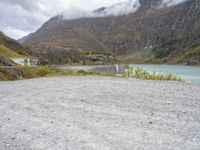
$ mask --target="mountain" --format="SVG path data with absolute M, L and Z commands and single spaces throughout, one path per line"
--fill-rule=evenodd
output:
M 20 44 L 20 43 L 15 40 L 11 38 L 10 38 L 0 31 L 0 66 L 4 65 L 9 66 L 11 66 L 15 64 L 10 60 L 7 58 L 18 57 L 23 57 L 28 55 L 25 53 L 25 49 L 27 49 Z
M 91 55 L 101 54 L 103 58 L 107 57 L 108 55 L 114 57 L 115 56 L 123 62 L 136 63 L 177 63 L 200 64 L 200 1 L 194 0 L 182 0 L 182 2 L 175 0 L 141 0 L 137 1 L 133 0 L 129 0 L 129 1 L 108 7 L 103 7 L 93 11 L 91 14 L 81 18 L 69 19 L 65 16 L 65 13 L 54 17 L 49 20 L 39 29 L 34 33 L 24 38 L 23 37 L 23 42 L 31 47 L 30 53 L 38 57 L 42 60 L 46 60 L 50 63 L 65 63 L 75 58 L 79 60 L 84 60 L 89 57 L 92 61 L 96 56 Z

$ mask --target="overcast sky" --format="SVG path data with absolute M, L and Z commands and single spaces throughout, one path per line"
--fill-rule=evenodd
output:
M 18 39 L 30 33 L 35 31 L 44 23 L 49 19 L 54 16 L 62 12 L 65 12 L 69 14 L 67 15 L 76 15 L 74 11 L 81 10 L 88 12 L 86 11 L 94 10 L 100 7 L 105 6 L 110 6 L 113 4 L 120 2 L 126 1 L 128 0 L 0 0 L 0 31 L 4 32 L 7 35 L 15 39 Z M 163 0 L 163 6 L 172 6 L 188 0 Z M 134 1 L 139 1 L 137 0 L 131 0 Z
M 108 6 L 113 4 L 114 3 L 124 1 L 126 0 L 0 0 L 0 31 L 2 31 L 7 35 L 13 38 L 18 39 L 36 30 L 45 22 L 51 17 L 68 9 L 74 7 L 88 10 L 92 10 L 98 8 L 102 6 Z

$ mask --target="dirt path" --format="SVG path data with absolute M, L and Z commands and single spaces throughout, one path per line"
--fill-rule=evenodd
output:
M 200 85 L 173 82 L 153 81 L 144 81 L 132 79 L 109 78 L 99 77 L 60 77 L 58 78 L 46 78 L 0 83 L 0 149 L 9 150 L 37 149 L 58 150 L 133 150 L 137 149 L 141 150 L 145 149 L 150 150 L 160 149 L 165 150 L 177 149 L 184 150 L 195 150 L 200 149 Z

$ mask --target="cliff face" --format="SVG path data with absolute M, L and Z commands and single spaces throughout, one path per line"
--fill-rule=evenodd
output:
M 66 53 L 73 50 L 83 56 L 85 52 L 108 52 L 114 54 L 123 61 L 143 63 L 148 62 L 178 63 L 187 62 L 200 63 L 200 58 L 195 55 L 199 53 L 200 39 L 200 1 L 194 0 L 190 0 L 172 7 L 161 7 L 162 0 L 140 0 L 140 8 L 135 13 L 119 16 L 108 16 L 92 18 L 83 18 L 72 20 L 67 20 L 62 17 L 64 16 L 57 16 L 52 18 L 47 22 L 36 32 L 25 38 L 25 43 L 31 46 L 32 50 L 32 53 L 44 59 L 49 59 L 50 53 L 58 52 L 62 52 Z M 98 12 L 104 11 L 107 8 L 102 8 L 97 11 Z M 64 57 L 64 58 L 68 57 L 67 53 Z

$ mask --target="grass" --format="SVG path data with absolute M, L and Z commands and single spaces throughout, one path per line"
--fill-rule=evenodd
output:
M 52 68 L 47 66 L 37 67 L 30 67 L 16 66 L 18 67 L 4 68 L 0 68 L 0 81 L 6 81 L 24 79 L 28 79 L 41 77 L 60 76 L 114 76 L 116 75 L 112 73 L 96 72 L 82 70 L 72 71 L 63 72 Z M 151 73 L 146 71 L 139 68 L 138 68 L 134 70 L 133 68 L 129 68 L 123 76 L 127 78 L 132 78 L 148 80 L 168 80 L 177 81 L 181 81 L 183 80 L 179 77 L 170 73 L 166 75 L 160 74 L 156 74 L 155 72 Z
M 0 44 L 0 54 L 6 57 L 12 58 L 15 57 L 26 57 L 23 55 L 19 54 L 16 52 L 11 50 L 2 44 Z
M 155 73 L 156 72 L 151 73 L 142 69 L 138 68 L 137 69 L 129 68 L 124 75 L 127 78 L 133 78 L 147 80 L 165 80 L 170 81 L 168 80 L 173 81 L 184 81 L 181 78 L 171 73 L 166 74 L 166 75 Z
M 47 66 L 37 67 L 31 67 L 15 66 L 17 67 L 0 68 L 0 81 L 10 81 L 24 79 L 28 79 L 42 77 L 60 76 L 114 76 L 113 74 L 100 72 L 95 72 L 82 70 L 74 71 L 63 72 Z
M 115 76 L 115 74 L 113 73 L 109 73 L 103 72 L 91 71 L 79 70 L 76 70 L 72 71 L 62 72 L 63 75 L 70 76 Z
M 43 77 L 48 75 L 56 73 L 56 71 L 46 66 L 42 67 L 29 67 L 15 66 L 17 67 L 5 68 L 0 68 L 0 80 L 3 81 L 15 80 L 22 79 L 27 79 L 39 77 Z

